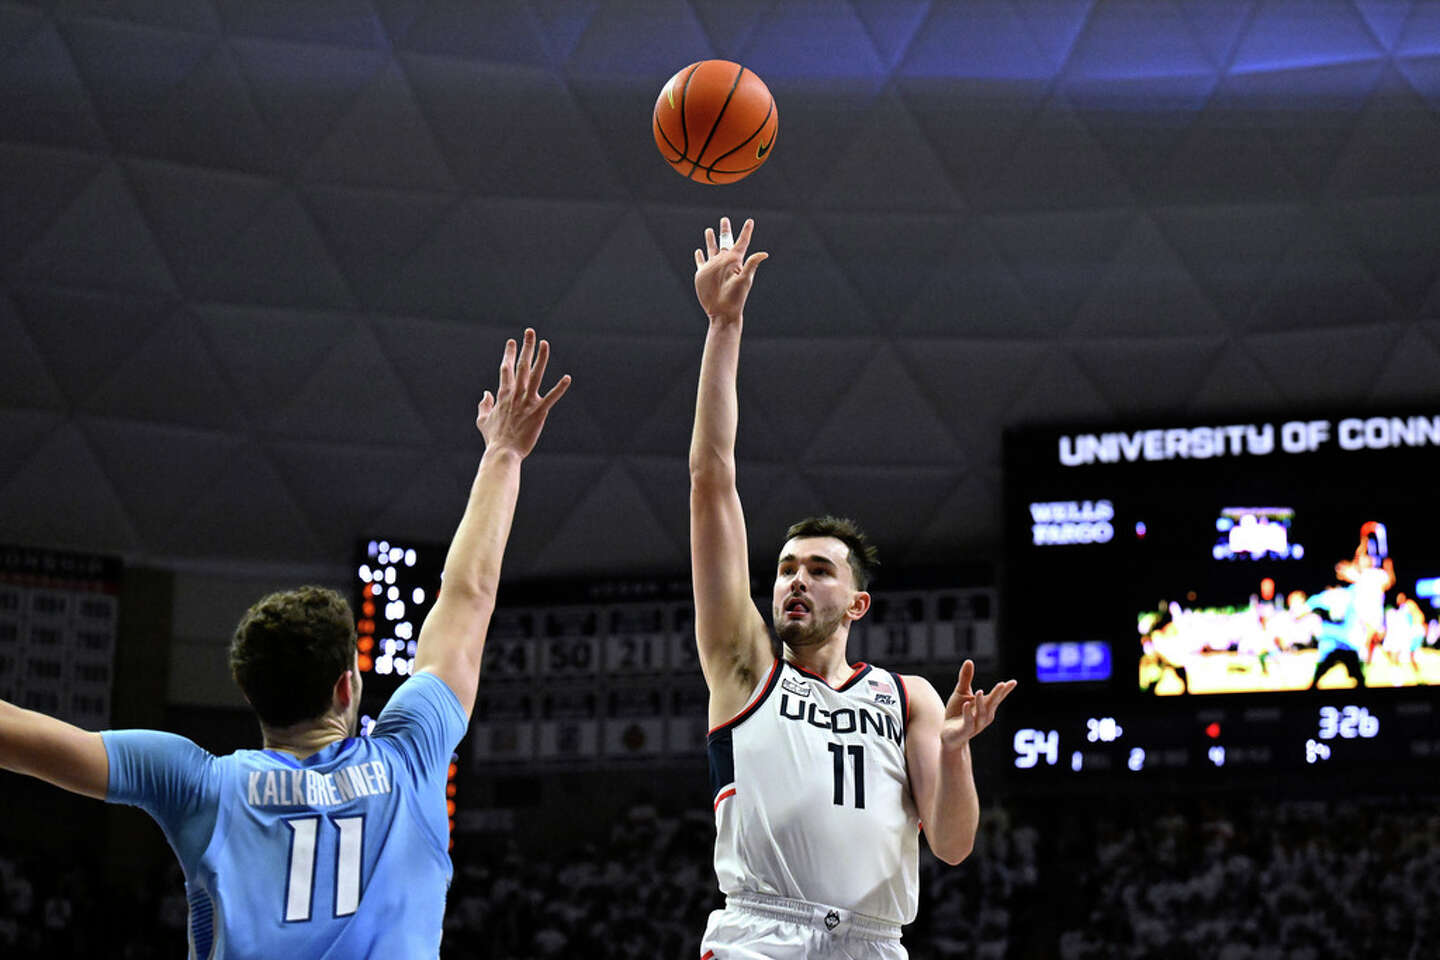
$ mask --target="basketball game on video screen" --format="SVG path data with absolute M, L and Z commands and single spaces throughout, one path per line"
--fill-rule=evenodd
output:
M 1440 683 L 1440 626 L 1436 620 L 1440 575 L 1440 516 L 1434 508 L 1434 466 L 1440 441 L 1440 416 L 1408 415 L 1262 419 L 1210 425 L 1032 431 L 1008 437 L 1011 628 L 1033 655 L 1022 665 L 1038 683 L 1096 682 L 1143 697 L 1405 687 Z
M 1122 782 L 1224 783 L 1267 774 L 1334 784 L 1336 768 L 1383 770 L 1396 777 L 1433 777 L 1440 750 L 1440 515 L 1434 508 L 1434 465 L 1440 457 L 1440 416 L 1432 410 L 1245 417 L 1209 422 L 1038 428 L 1011 431 L 1005 438 L 1007 556 L 1001 594 L 1005 669 L 1031 691 L 1012 710 L 1013 767 L 1041 789 L 1088 776 L 1109 790 Z

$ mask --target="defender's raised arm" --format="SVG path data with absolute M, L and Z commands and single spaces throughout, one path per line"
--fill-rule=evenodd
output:
M 695 290 L 709 320 L 701 367 L 694 426 L 689 454 L 692 579 L 695 599 L 695 628 L 700 659 L 710 692 L 711 724 L 727 719 L 739 710 L 772 658 L 768 629 L 750 597 L 747 534 L 736 483 L 735 444 L 738 422 L 737 376 L 744 307 L 758 266 L 769 254 L 759 252 L 747 255 L 755 223 L 749 219 L 732 241 L 729 218 L 721 218 L 719 238 L 711 227 L 705 230 L 705 250 L 695 250 Z
M 506 342 L 496 395 L 486 391 L 479 406 L 476 424 L 487 444 L 472 486 L 469 501 L 446 556 L 441 591 L 421 630 L 415 670 L 437 674 L 451 688 L 468 716 L 473 706 L 485 640 L 494 607 L 504 549 L 509 535 L 519 488 L 521 461 L 534 449 L 549 411 L 569 387 L 570 377 L 565 375 L 543 396 L 538 392 L 549 357 L 549 344 L 541 339 L 537 346 L 535 331 L 527 328 L 518 352 L 515 340 Z

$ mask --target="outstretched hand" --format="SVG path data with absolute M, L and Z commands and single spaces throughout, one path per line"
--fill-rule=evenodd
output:
M 731 241 L 731 224 L 728 217 L 721 217 L 719 240 L 714 229 L 707 227 L 705 231 L 705 250 L 695 249 L 696 274 L 694 282 L 698 299 L 711 319 L 738 320 L 742 314 L 758 265 L 769 257 L 767 252 L 757 252 L 746 258 L 754 227 L 754 220 L 747 219 L 738 236 Z
M 966 744 L 992 722 L 999 706 L 1015 687 L 1017 682 L 1010 680 L 999 683 L 988 693 L 971 687 L 975 670 L 973 661 L 968 659 L 962 665 L 956 685 L 946 704 L 945 717 L 941 733 L 942 747 L 949 749 L 956 749 Z
M 527 328 L 517 354 L 517 342 L 512 339 L 507 341 L 500 367 L 500 380 L 496 395 L 486 391 L 479 405 L 476 424 L 486 441 L 487 449 L 507 448 L 523 456 L 528 455 L 537 442 L 549 411 L 570 386 L 571 376 L 562 376 L 543 397 L 538 391 L 549 359 L 549 343 L 543 339 L 537 343 L 535 330 Z

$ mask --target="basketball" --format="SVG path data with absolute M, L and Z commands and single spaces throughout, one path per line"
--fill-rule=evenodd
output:
M 778 111 L 769 89 L 754 72 L 736 63 L 723 60 L 706 60 L 691 64 L 678 72 L 663 86 L 653 113 L 653 137 L 663 157 L 680 174 L 701 184 L 724 184 L 739 181 L 761 166 L 771 154 L 778 128 Z

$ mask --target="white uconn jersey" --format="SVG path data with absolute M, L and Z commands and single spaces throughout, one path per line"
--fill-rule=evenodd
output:
M 708 750 L 717 828 L 715 868 L 721 890 L 728 895 L 753 893 L 830 905 L 896 924 L 910 923 L 917 912 L 919 820 L 909 786 L 904 743 L 908 701 L 903 683 L 896 674 L 863 664 L 838 688 L 782 659 L 778 659 L 741 714 L 709 732 Z

